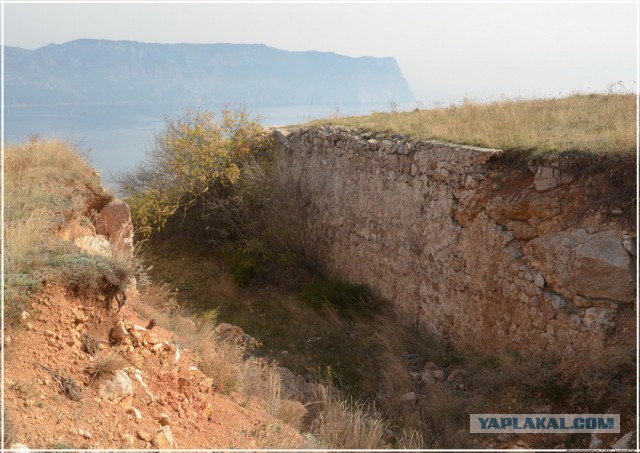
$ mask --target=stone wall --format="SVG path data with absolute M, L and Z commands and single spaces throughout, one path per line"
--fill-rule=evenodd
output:
M 597 354 L 614 347 L 632 345 L 635 341 L 635 229 L 632 225 L 630 200 L 607 189 L 607 173 L 567 171 L 561 161 L 540 166 L 513 153 L 427 141 L 413 142 L 401 136 L 386 137 L 326 127 L 292 132 L 274 131 L 283 171 L 279 172 L 280 187 L 290 196 L 299 223 L 295 225 L 306 252 L 315 258 L 327 272 L 353 282 L 363 283 L 394 304 L 400 317 L 427 333 L 436 334 L 458 347 L 470 347 L 486 352 L 510 350 L 539 355 L 572 356 L 580 353 Z

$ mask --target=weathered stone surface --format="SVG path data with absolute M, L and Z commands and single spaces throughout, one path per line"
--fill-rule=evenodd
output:
M 87 439 L 93 438 L 92 437 L 92 435 L 90 431 L 85 430 L 81 428 L 78 428 L 77 431 L 78 435 L 79 435 Z
M 528 240 L 532 239 L 538 235 L 537 231 L 525 222 L 513 221 L 509 221 L 506 225 L 507 228 L 512 231 L 515 239 L 524 240 Z
M 111 244 L 122 250 L 129 252 L 133 251 L 133 228 L 130 215 L 130 207 L 123 201 L 118 199 L 114 199 L 105 206 L 98 214 L 95 227 L 96 233 L 105 236 Z
M 630 303 L 635 298 L 631 258 L 614 230 L 590 234 L 583 228 L 571 232 L 560 232 L 543 235 L 529 242 L 523 249 L 534 268 L 539 270 L 551 288 L 568 298 L 579 296 L 594 298 L 601 298 Z
M 434 370 L 429 369 L 419 374 L 419 381 L 424 384 L 427 384 L 435 382 Z
M 602 446 L 603 442 L 595 433 L 592 433 L 590 443 L 588 448 L 591 449 L 597 449 Z
M 624 435 L 617 441 L 609 447 L 614 450 L 628 450 L 632 448 L 633 441 L 635 436 L 635 431 L 630 431 Z
M 226 323 L 220 323 L 216 329 L 219 337 L 223 339 L 228 339 L 241 340 L 245 333 L 240 327 Z
M 634 284 L 631 271 L 635 258 L 627 252 L 636 236 L 632 225 L 597 205 L 616 195 L 607 184 L 606 175 L 571 176 L 557 165 L 529 163 L 534 173 L 529 172 L 526 161 L 502 160 L 498 151 L 426 141 L 415 142 L 369 134 L 362 136 L 341 128 L 329 127 L 274 135 L 278 144 L 278 185 L 284 209 L 300 214 L 282 228 L 303 233 L 299 246 L 328 272 L 356 283 L 363 283 L 393 303 L 398 316 L 427 333 L 444 337 L 455 346 L 492 352 L 508 348 L 532 354 L 566 356 L 578 353 L 597 354 L 610 344 L 631 342 L 627 333 L 633 326 L 633 305 L 621 303 L 633 301 Z M 592 307 L 613 310 L 605 316 L 591 312 L 585 316 L 585 310 Z
M 111 330 L 109 336 L 112 341 L 117 342 L 121 342 L 128 337 L 128 332 L 123 322 L 119 321 Z
M 80 248 L 81 251 L 91 254 L 96 255 L 107 257 L 111 257 L 111 244 L 106 240 L 104 236 L 84 236 L 76 239 L 75 242 L 76 246 Z
M 558 185 L 558 180 L 555 176 L 559 177 L 559 170 L 552 168 L 542 166 L 538 168 L 534 178 L 534 184 L 537 191 L 542 192 L 556 188 Z
M 585 310 L 582 320 L 582 323 L 593 332 L 603 331 L 615 327 L 615 323 L 612 320 L 615 314 L 615 310 L 595 307 L 590 307 Z
M 584 296 L 598 298 L 604 298 L 621 301 L 630 301 L 634 299 L 634 284 L 631 272 L 632 261 L 629 254 L 615 231 L 606 231 L 592 236 L 585 242 L 580 244 L 576 247 L 576 292 Z
M 170 426 L 167 425 L 162 427 L 162 429 L 157 432 L 151 442 L 152 442 L 153 447 L 163 451 L 169 450 L 177 447 Z
M 103 380 L 98 387 L 98 392 L 99 396 L 115 403 L 118 403 L 133 394 L 133 387 L 132 382 L 127 373 L 121 370 L 117 370 L 112 378 Z
M 285 367 L 278 367 L 277 370 L 280 377 L 282 388 L 282 397 L 284 398 L 302 401 L 304 403 L 311 401 L 315 398 L 314 393 L 314 387 L 303 376 L 295 374 Z

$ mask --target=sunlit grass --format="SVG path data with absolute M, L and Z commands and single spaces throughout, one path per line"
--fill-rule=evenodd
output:
M 30 294 L 39 288 L 45 273 L 52 270 L 46 259 L 57 254 L 57 258 L 64 258 L 69 249 L 63 250 L 54 235 L 55 231 L 69 220 L 82 218 L 86 208 L 87 194 L 97 197 L 107 197 L 102 188 L 100 178 L 72 144 L 56 140 L 40 140 L 34 136 L 29 142 L 6 146 L 4 163 L 5 181 L 5 275 L 6 281 L 5 318 L 11 326 L 27 303 Z
M 634 152 L 636 145 L 636 100 L 634 94 L 597 94 L 583 95 L 577 94 L 562 98 L 523 100 L 524 99 L 507 100 L 482 104 L 470 101 L 466 101 L 460 105 L 407 112 L 374 113 L 367 116 L 356 116 L 313 121 L 304 126 L 334 125 L 410 135 L 416 139 L 436 140 L 505 150 L 516 149 L 528 150 L 538 154 L 577 151 L 597 153 L 621 153 Z

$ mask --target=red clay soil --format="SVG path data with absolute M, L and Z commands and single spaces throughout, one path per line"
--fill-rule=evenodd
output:
M 33 449 L 60 447 L 84 449 L 99 448 L 170 448 L 162 431 L 161 418 L 167 424 L 174 441 L 173 448 L 267 448 L 273 445 L 273 436 L 278 433 L 277 443 L 290 448 L 303 444 L 304 439 L 279 423 L 258 405 L 241 406 L 233 399 L 239 395 L 224 395 L 216 392 L 211 380 L 197 368 L 199 357 L 182 346 L 175 334 L 157 326 L 150 330 L 142 329 L 150 320 L 141 319 L 126 304 L 119 314 L 102 302 L 68 295 L 59 287 L 49 286 L 32 304 L 20 328 L 5 346 L 5 404 L 14 440 Z M 84 351 L 81 335 L 87 331 L 99 340 L 101 350 L 94 355 L 98 357 L 117 353 L 130 363 L 124 370 L 133 382 L 133 395 L 117 403 L 100 397 L 98 390 L 101 380 L 113 378 L 109 375 L 94 380 L 85 370 L 96 358 Z M 36 363 L 48 368 L 62 377 L 73 379 L 83 392 L 79 401 L 72 400 L 63 391 L 57 378 Z M 121 319 L 132 335 L 119 344 L 109 343 L 109 331 Z M 134 407 L 142 415 L 137 421 Z

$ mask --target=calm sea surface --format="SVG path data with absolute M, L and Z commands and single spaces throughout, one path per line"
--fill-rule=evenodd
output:
M 144 150 L 152 144 L 154 133 L 162 130 L 165 117 L 176 117 L 184 112 L 186 105 L 159 104 L 139 105 L 95 105 L 88 105 L 5 107 L 5 138 L 8 143 L 22 142 L 31 134 L 37 134 L 44 138 L 55 138 L 68 139 L 77 144 L 84 150 L 90 150 L 91 163 L 101 172 L 104 183 L 115 189 L 112 176 L 119 171 L 132 168 L 144 158 Z M 326 117 L 336 113 L 336 106 L 306 106 L 281 107 L 255 106 L 247 108 L 252 115 L 262 115 L 263 124 L 271 126 L 303 123 L 311 119 Z M 376 106 L 359 107 L 340 107 L 340 115 L 358 114 L 366 114 L 376 110 Z M 219 112 L 223 105 L 207 106 L 208 110 Z

